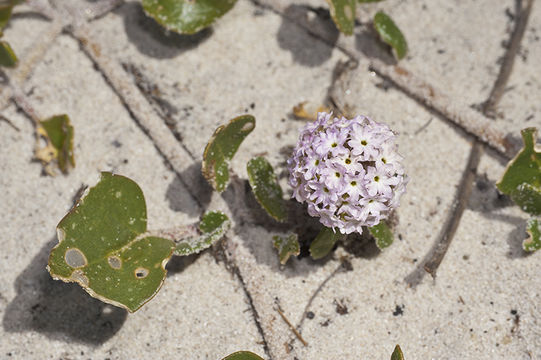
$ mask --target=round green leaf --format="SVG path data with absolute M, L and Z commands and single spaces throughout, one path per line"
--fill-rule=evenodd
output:
M 240 351 L 229 355 L 222 359 L 223 360 L 263 360 L 261 357 L 251 352 L 247 351 Z
M 382 40 L 384 42 L 391 46 L 395 51 L 397 59 L 402 59 L 406 55 L 408 48 L 406 40 L 402 33 L 391 18 L 383 12 L 379 11 L 374 18 L 374 25 L 375 29 L 378 33 Z
M 12 12 L 13 6 L 7 5 L 0 5 L 0 30 L 4 29 L 8 22 L 11 16 Z
M 0 41 L 0 66 L 9 67 L 14 67 L 18 64 L 18 59 L 10 45 L 5 41 Z
M 401 349 L 399 345 L 396 345 L 396 346 L 391 356 L 391 360 L 404 360 L 404 357 Z
M 537 133 L 537 128 L 527 128 L 521 131 L 524 144 L 523 149 L 509 162 L 505 171 L 500 181 L 496 184 L 499 190 L 503 193 L 511 196 L 514 202 L 521 207 L 524 211 L 534 215 L 541 215 L 541 152 L 535 148 Z
M 388 225 L 383 220 L 377 225 L 373 226 L 369 228 L 370 233 L 375 237 L 377 247 L 381 250 L 389 246 L 393 243 L 394 238 L 392 233 Z
M 224 191 L 229 182 L 229 162 L 232 158 L 247 135 L 250 134 L 255 127 L 255 118 L 250 115 L 244 115 L 232 119 L 227 125 L 223 125 L 217 128 L 208 143 L 204 151 L 202 166 L 202 173 L 216 191 L 220 192 Z
M 263 157 L 257 157 L 250 160 L 247 165 L 247 170 L 250 184 L 253 192 L 258 202 L 267 212 L 270 216 L 279 221 L 285 221 L 287 218 L 287 206 L 283 199 L 283 193 L 271 164 Z
M 283 266 L 287 262 L 290 256 L 296 256 L 300 254 L 300 245 L 298 241 L 298 235 L 295 233 L 290 233 L 283 236 L 277 235 L 273 236 L 273 243 L 274 247 L 278 250 L 280 262 Z
M 169 30 L 180 33 L 193 34 L 210 25 L 218 18 L 222 16 L 232 8 L 237 0 L 142 0 L 143 7 L 146 13 L 160 24 Z
M 57 228 L 59 242 L 52 250 L 49 258 L 48 269 L 53 278 L 69 282 L 77 282 L 91 295 L 105 302 L 125 308 L 131 312 L 135 311 L 152 298 L 160 288 L 165 277 L 165 264 L 172 255 L 174 243 L 170 240 L 152 236 L 145 236 L 147 222 L 145 201 L 142 191 L 136 183 L 126 177 L 103 172 L 97 185 L 89 189 L 70 212 L 62 219 Z
M 330 13 L 333 20 L 340 31 L 347 35 L 352 35 L 354 27 L 355 19 L 356 0 L 327 0 L 330 8 Z
M 342 234 L 338 231 L 335 232 L 332 228 L 324 227 L 322 229 L 313 241 L 310 246 L 310 253 L 313 259 L 318 259 L 322 258 L 328 254 L 332 249 L 337 240 L 341 238 Z

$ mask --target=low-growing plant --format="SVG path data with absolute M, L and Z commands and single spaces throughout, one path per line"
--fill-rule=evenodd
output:
M 391 46 L 397 59 L 401 59 L 406 55 L 408 47 L 405 37 L 389 15 L 386 14 L 382 11 L 378 11 L 373 19 L 373 26 L 382 41 Z M 366 3 L 379 2 L 383 0 L 327 0 L 330 8 L 330 14 L 338 29 L 346 35 L 352 35 L 355 27 L 356 11 L 356 7 L 357 3 Z
M 74 129 L 67 114 L 56 115 L 43 120 L 37 115 L 26 97 L 18 87 L 17 89 L 18 84 L 10 84 L 14 89 L 16 102 L 19 107 L 21 107 L 34 123 L 36 135 L 36 143 L 34 151 L 35 159 L 41 162 L 46 173 L 53 176 L 55 173 L 53 166 L 54 163 L 60 169 L 62 173 L 67 173 L 70 167 L 74 167 L 75 163 L 73 151 L 73 143 Z M 0 66 L 11 68 L 16 67 L 19 61 L 8 42 L 4 41 L 0 41 Z M 3 30 L 7 25 L 12 14 L 13 8 L 17 5 L 23 2 L 23 0 L 5 0 L 0 3 L 0 39 L 3 35 Z
M 233 8 L 237 0 L 142 0 L 143 8 L 146 14 L 168 30 L 183 34 L 194 34 L 208 27 Z M 381 10 L 373 17 L 373 25 L 381 40 L 392 48 L 397 59 L 401 59 L 407 54 L 407 43 L 401 31 L 390 17 Z M 365 3 L 378 2 L 383 0 L 327 0 L 331 17 L 339 30 L 347 35 L 353 35 L 355 24 L 357 3 Z
M 48 269 L 52 277 L 67 282 L 75 282 L 82 286 L 90 295 L 103 301 L 126 309 L 132 313 L 154 297 L 161 287 L 166 275 L 165 265 L 173 255 L 183 256 L 200 252 L 221 238 L 229 227 L 230 223 L 226 215 L 216 211 L 206 213 L 198 224 L 192 224 L 169 229 L 148 231 L 145 199 L 141 190 L 135 182 L 125 177 L 107 172 L 103 172 L 96 186 L 88 188 L 76 204 L 57 226 L 58 238 L 59 242 L 51 251 L 48 263 Z
M 509 162 L 505 171 L 502 177 L 497 184 L 498 189 L 503 193 L 510 196 L 513 201 L 524 211 L 531 216 L 527 223 L 526 229 L 529 236 L 523 243 L 524 250 L 531 252 L 541 248 L 541 152 L 536 146 L 537 132 L 537 128 L 526 128 L 521 132 L 524 145 L 523 149 Z
M 223 360 L 263 360 L 260 356 L 254 353 L 247 351 L 240 351 L 231 354 L 222 359 Z M 396 346 L 391 356 L 390 360 L 404 360 L 404 357 L 401 349 L 399 345 L 396 345 Z
M 166 274 L 165 266 L 172 255 L 183 256 L 197 253 L 209 247 L 223 236 L 231 225 L 228 216 L 218 211 L 207 212 L 198 224 L 183 225 L 171 229 L 148 231 L 146 208 L 143 192 L 135 182 L 123 176 L 103 172 L 97 184 L 87 189 L 76 204 L 57 226 L 58 243 L 51 251 L 47 268 L 53 278 L 80 284 L 91 296 L 133 312 L 150 300 L 160 290 Z M 369 231 L 375 238 L 378 247 L 385 248 L 393 242 L 392 232 L 384 221 L 398 205 L 407 180 L 400 162 L 402 158 L 396 151 L 395 136 L 387 126 L 360 115 L 351 120 L 334 117 L 326 113 L 319 113 L 317 120 L 306 125 L 302 130 L 293 155 L 289 160 L 290 180 L 296 199 L 307 204 L 308 213 L 319 218 L 324 227 L 309 247 L 313 259 L 323 258 L 341 237 L 354 232 Z M 242 142 L 255 129 L 255 118 L 250 115 L 243 115 L 216 129 L 203 153 L 202 173 L 217 192 L 224 192 L 229 182 L 229 164 Z M 250 185 L 257 200 L 272 218 L 281 222 L 287 221 L 288 212 L 282 190 L 270 163 L 263 156 L 250 159 L 247 165 Z M 274 235 L 274 245 L 278 250 L 280 262 L 284 265 L 291 255 L 299 255 L 300 249 L 297 234 Z

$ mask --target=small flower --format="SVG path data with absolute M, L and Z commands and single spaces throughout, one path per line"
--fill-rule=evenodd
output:
M 362 226 L 373 226 L 389 216 L 390 212 L 397 207 L 401 196 L 404 192 L 408 181 L 401 163 L 403 158 L 398 154 L 394 134 L 387 125 L 376 122 L 364 116 L 358 116 L 350 120 L 343 117 L 339 119 L 327 113 L 319 113 L 316 121 L 308 124 L 302 130 L 292 156 L 287 162 L 290 173 L 289 183 L 293 188 L 293 196 L 300 202 L 307 202 L 310 216 L 319 217 L 322 224 L 334 228 L 343 233 L 362 232 Z

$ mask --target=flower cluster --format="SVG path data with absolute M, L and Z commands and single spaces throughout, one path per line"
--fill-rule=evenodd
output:
M 362 226 L 374 226 L 387 217 L 393 209 L 399 205 L 399 200 L 404 191 L 408 180 L 401 165 L 402 157 L 398 154 L 394 134 L 387 125 L 376 122 L 364 116 L 358 116 L 350 120 L 343 118 L 331 118 L 331 114 L 319 113 L 316 121 L 308 124 L 302 129 L 292 157 L 287 161 L 290 173 L 289 184 L 294 188 L 294 196 L 298 202 L 307 202 L 309 215 L 319 217 L 323 225 L 337 229 L 342 233 L 362 232 Z

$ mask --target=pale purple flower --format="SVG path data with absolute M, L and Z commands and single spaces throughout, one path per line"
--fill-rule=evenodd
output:
M 308 213 L 312 216 L 319 217 L 322 224 L 344 233 L 362 232 L 362 226 L 373 226 L 389 216 L 390 212 L 398 206 L 401 195 L 405 192 L 406 185 L 408 180 L 401 165 L 402 157 L 398 154 L 394 134 L 387 125 L 376 122 L 364 116 L 357 116 L 350 120 L 343 117 L 339 119 L 327 113 L 319 113 L 317 120 L 306 125 L 302 130 L 292 156 L 287 162 L 290 173 L 289 183 L 293 188 L 293 195 L 297 200 L 308 204 Z

